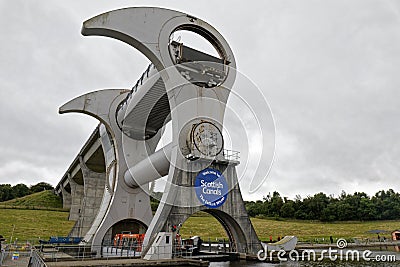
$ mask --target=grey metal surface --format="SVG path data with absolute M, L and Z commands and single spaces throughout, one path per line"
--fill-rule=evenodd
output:
M 226 160 L 223 153 L 223 141 L 202 143 L 203 139 L 188 138 L 195 126 L 207 122 L 215 128 L 213 134 L 221 135 L 226 104 L 236 76 L 236 64 L 232 51 L 224 38 L 208 23 L 192 16 L 176 11 L 159 8 L 142 7 L 115 10 L 99 15 L 84 22 L 82 29 L 82 35 L 94 35 L 111 37 L 127 43 L 137 49 L 149 59 L 151 63 L 132 90 L 105 90 L 89 93 L 71 101 L 60 108 L 60 113 L 77 112 L 88 114 L 100 120 L 107 130 L 112 141 L 107 142 L 106 138 L 102 139 L 107 171 L 107 186 L 99 212 L 88 234 L 87 242 L 91 242 L 93 249 L 100 246 L 107 231 L 117 223 L 128 218 L 136 219 L 149 226 L 144 239 L 144 256 L 159 232 L 170 230 L 170 226 L 183 223 L 191 214 L 200 210 L 207 211 L 220 221 L 238 252 L 255 252 L 259 249 L 252 246 L 258 239 L 245 210 L 238 183 L 235 167 L 239 162 Z M 196 197 L 194 191 L 194 179 L 197 173 L 209 166 L 218 169 L 226 176 L 231 190 L 227 202 L 218 209 L 210 209 L 202 205 Z M 187 30 L 197 33 L 209 41 L 217 51 L 221 58 L 216 58 L 180 44 L 171 42 L 170 37 L 175 30 Z M 150 208 L 147 183 L 167 173 L 167 184 L 159 206 L 153 219 Z M 168 120 L 172 120 L 172 143 L 163 151 L 153 153 L 161 135 L 163 127 Z M 209 147 L 214 146 L 212 153 L 205 153 L 199 146 Z
M 126 90 L 108 89 L 99 91 L 92 92 L 72 100 L 60 108 L 60 113 L 74 112 L 78 112 L 90 115 L 98 119 L 104 125 L 111 136 L 116 158 L 114 168 L 108 168 L 106 176 L 109 181 L 115 181 L 111 194 L 108 190 L 104 190 L 103 199 L 97 215 L 92 226 L 89 230 L 85 237 L 85 242 L 91 244 L 94 250 L 100 255 L 102 250 L 96 249 L 100 247 L 107 232 L 116 224 L 121 221 L 128 219 L 133 219 L 138 221 L 145 225 L 149 224 L 152 218 L 149 195 L 140 188 L 133 189 L 127 186 L 124 181 L 124 174 L 128 168 L 128 164 L 135 164 L 145 158 L 148 152 L 153 153 L 161 135 L 157 135 L 151 139 L 145 141 L 129 139 L 122 145 L 122 133 L 116 122 L 116 111 L 118 106 L 130 91 Z M 130 157 L 124 155 L 123 146 L 137 153 L 131 153 Z M 106 155 L 108 150 L 106 146 Z
M 125 172 L 124 179 L 127 185 L 131 187 L 136 187 L 141 186 L 167 175 L 169 170 L 171 153 L 172 148 L 172 144 L 168 144 L 168 145 L 152 154 L 147 158 L 144 159 L 140 162 L 130 168 Z

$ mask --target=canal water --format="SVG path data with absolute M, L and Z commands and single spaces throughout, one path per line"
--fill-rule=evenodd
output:
M 336 266 L 345 267 L 349 266 L 350 267 L 362 266 L 381 267 L 400 267 L 400 252 L 392 249 L 394 247 L 387 247 L 387 249 L 377 248 L 368 248 L 371 252 L 368 258 L 368 261 L 362 260 L 362 253 L 366 250 L 357 250 L 360 254 L 360 261 L 350 256 L 347 259 L 344 255 L 340 261 L 339 259 L 331 261 L 328 257 L 321 261 L 289 261 L 277 263 L 255 262 L 246 261 L 226 262 L 214 262 L 210 263 L 209 267 L 237 267 L 241 266 L 248 267 L 274 267 L 278 266 L 287 267 L 309 267 L 313 266 L 332 267 Z M 344 254 L 345 255 L 346 251 L 347 250 L 343 250 Z
M 252 262 L 239 261 L 235 262 L 215 262 L 210 264 L 210 267 L 243 267 L 241 266 L 248 267 L 275 267 L 279 266 L 286 267 L 312 267 L 316 266 L 327 267 L 355 267 L 359 266 L 378 267 L 382 267 L 400 266 L 400 262 L 390 262 L 385 263 L 379 262 L 339 262 L 340 261 L 334 262 L 290 262 L 273 264 L 271 263 L 260 263 Z

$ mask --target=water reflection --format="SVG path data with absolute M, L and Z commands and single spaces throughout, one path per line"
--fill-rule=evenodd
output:
M 376 267 L 375 266 L 391 267 L 393 266 L 400 267 L 400 259 L 399 246 L 383 246 L 379 247 L 370 247 L 363 249 L 358 250 L 362 254 L 366 249 L 372 252 L 369 258 L 372 260 L 368 261 L 350 261 L 352 260 L 347 261 L 343 260 L 344 261 L 335 260 L 337 261 L 331 261 L 328 259 L 321 261 L 311 262 L 313 261 L 286 262 L 276 263 L 252 262 L 245 261 L 227 262 L 214 262 L 210 263 L 209 267 L 237 267 L 241 266 L 250 267 L 271 267 L 275 266 L 290 267 L 303 267 L 320 266 L 324 267 L 345 266 L 347 267 L 366 266 Z M 395 257 L 395 261 L 385 262 L 379 261 L 381 262 L 376 261 L 377 257 L 381 259 L 389 259 L 393 254 Z
M 241 261 L 237 261 L 235 262 L 214 262 L 210 263 L 209 267 L 238 267 L 242 266 L 247 267 L 275 267 L 279 266 L 286 267 L 309 267 L 313 266 L 332 267 L 338 266 L 341 267 L 354 267 L 359 266 L 382 267 L 400 266 L 400 261 L 394 262 L 385 262 L 387 263 L 379 262 L 345 262 L 347 261 L 339 262 L 340 261 L 332 262 L 325 261 L 323 262 L 287 262 L 274 264 L 270 263 L 251 262 Z

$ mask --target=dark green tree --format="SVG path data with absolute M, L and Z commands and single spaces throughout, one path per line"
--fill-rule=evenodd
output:
M 247 202 L 246 207 L 250 216 L 263 215 L 273 217 L 294 218 L 304 220 L 337 221 L 357 220 L 361 221 L 372 220 L 396 220 L 400 219 L 400 194 L 391 189 L 386 191 L 382 190 L 377 192 L 373 197 L 369 197 L 365 192 L 356 192 L 350 195 L 343 190 L 337 198 L 332 195 L 328 196 L 321 192 L 303 199 L 297 194 L 294 200 L 288 200 L 286 197 L 282 198 L 278 192 L 268 193 L 268 196 L 263 197 L 263 201 Z
M 21 183 L 22 184 L 18 184 L 12 187 L 13 194 L 15 198 L 22 197 L 27 195 L 30 194 L 30 190 L 29 189 L 26 185 Z
M 295 210 L 294 205 L 295 207 L 294 201 L 290 200 L 285 200 L 285 201 L 280 210 L 281 217 L 286 218 L 294 218 L 295 216 Z
M 41 182 L 35 185 L 32 185 L 30 188 L 30 192 L 33 193 L 40 192 L 46 190 L 52 190 L 54 189 L 53 186 L 45 182 Z
M 5 201 L 13 199 L 14 197 L 12 188 L 10 184 L 0 184 L 0 201 Z
M 283 205 L 283 200 L 279 193 L 275 191 L 274 193 L 273 191 L 273 195 L 270 201 L 270 215 L 275 216 L 280 216 L 280 212 Z

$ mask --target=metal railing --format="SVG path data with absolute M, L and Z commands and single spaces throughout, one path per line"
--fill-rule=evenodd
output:
M 15 242 L 11 244 L 1 244 L 0 255 L 0 266 L 3 266 L 3 264 L 7 264 L 8 261 L 13 260 L 18 260 L 23 257 L 26 258 L 31 256 L 31 252 L 32 248 L 29 242 L 23 243 L 19 243 Z
M 238 151 L 231 150 L 225 149 L 224 148 L 222 152 L 224 157 L 224 158 L 230 161 L 239 161 L 240 159 L 240 152 Z
M 117 246 L 110 244 L 105 244 L 96 248 L 97 247 L 74 245 L 42 245 L 33 249 L 32 252 L 35 257 L 39 256 L 46 259 L 44 260 L 54 262 L 67 257 L 81 260 L 93 258 L 138 258 L 142 256 L 142 251 L 143 247 L 139 244 L 131 244 L 128 246 Z M 172 248 L 172 255 L 175 257 L 189 257 L 192 255 L 195 248 L 193 245 L 186 245 L 176 242 L 175 242 Z M 97 251 L 100 252 L 98 255 Z
M 101 256 L 104 257 L 141 257 L 142 247 L 138 245 L 132 245 L 130 246 L 123 247 L 119 246 L 102 246 L 101 251 Z
M 189 244 L 184 244 L 175 240 L 174 241 L 172 253 L 172 256 L 175 257 L 190 257 L 193 255 L 195 247 L 193 245 Z
M 221 160 L 222 159 L 226 161 L 239 161 L 240 159 L 240 152 L 238 151 L 226 149 L 222 149 L 222 151 L 217 155 L 215 155 L 219 152 L 215 150 L 215 148 L 208 151 L 209 155 L 204 154 L 198 151 L 194 144 L 193 143 L 190 147 L 191 153 L 186 156 L 186 158 L 191 159 L 191 160 L 200 158 Z
M 31 252 L 30 258 L 29 262 L 28 267 L 45 267 L 47 266 L 45 262 L 41 256 L 39 254 L 36 249 L 33 249 Z
M 110 261 L 118 259 L 129 259 L 140 258 L 142 255 L 142 245 L 116 246 L 111 243 L 96 247 L 77 245 L 43 245 L 32 248 L 28 267 L 47 267 L 46 262 L 81 261 L 85 261 L 94 259 L 103 260 L 105 265 Z M 252 250 L 250 244 L 234 244 L 225 239 L 221 239 L 216 242 L 207 241 L 203 241 L 199 247 L 175 240 L 172 247 L 172 258 L 190 258 L 213 257 L 210 255 L 232 254 L 239 253 L 245 253 Z M 162 258 L 166 252 L 170 256 L 171 248 L 163 247 L 152 248 L 148 251 L 152 254 L 157 254 Z M 261 242 L 253 245 L 261 250 Z M 245 252 L 242 248 L 247 248 Z
M 0 266 L 2 266 L 3 261 L 5 257 L 5 250 L 1 248 L 0 253 Z

